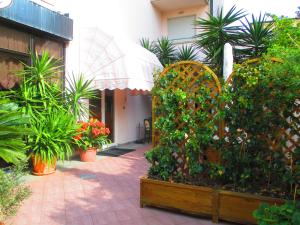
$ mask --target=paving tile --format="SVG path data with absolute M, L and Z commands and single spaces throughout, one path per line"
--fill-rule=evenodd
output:
M 23 203 L 16 217 L 12 219 L 12 225 L 195 225 L 210 225 L 213 223 L 208 219 L 203 219 L 149 207 L 139 208 L 139 178 L 147 173 L 148 165 L 144 157 L 144 152 L 152 146 L 148 145 L 120 157 L 102 157 L 94 163 L 71 162 L 72 166 L 67 166 L 61 165 L 62 169 L 51 175 L 28 179 L 28 184 L 32 190 L 32 196 Z M 218 223 L 221 225 L 226 223 Z

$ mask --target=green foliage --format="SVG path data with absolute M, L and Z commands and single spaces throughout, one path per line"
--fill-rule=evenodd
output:
M 283 150 L 286 146 L 286 140 L 281 135 L 281 129 L 289 129 L 290 134 L 294 135 L 298 135 L 298 120 L 294 112 L 298 106 L 296 102 L 300 97 L 300 73 L 290 73 L 285 62 L 281 63 L 274 63 L 267 58 L 254 63 L 245 63 L 240 65 L 236 65 L 234 74 L 232 84 L 225 87 L 224 96 L 226 107 L 224 108 L 225 118 L 225 122 L 228 128 L 228 132 L 221 147 L 221 152 L 224 163 L 225 172 L 224 177 L 226 183 L 230 183 L 241 190 L 248 191 L 255 190 L 259 191 L 264 190 L 270 193 L 275 192 L 280 193 L 290 198 L 293 196 L 294 189 L 298 175 L 291 167 L 287 167 Z M 292 155 L 291 156 L 295 163 L 297 158 Z M 299 151 L 299 147 L 295 149 L 294 153 Z M 273 147 L 270 149 L 271 142 Z
M 191 45 L 183 45 L 179 47 L 176 57 L 177 61 L 197 61 L 198 57 L 197 53 L 198 53 L 196 49 Z
M 266 15 L 262 16 L 261 13 L 258 18 L 255 18 L 253 14 L 252 15 L 252 21 L 249 21 L 246 17 L 246 23 L 245 23 L 241 21 L 243 25 L 240 43 L 243 49 L 239 49 L 240 53 L 243 55 L 242 58 L 260 57 L 263 53 L 265 53 L 271 42 L 271 41 L 273 34 L 272 30 L 274 25 L 273 22 L 267 22 L 266 17 Z
M 36 115 L 36 119 L 31 120 L 31 127 L 34 133 L 34 135 L 29 136 L 28 140 L 28 144 L 34 155 L 36 160 L 40 159 L 44 162 L 52 164 L 58 159 L 64 160 L 67 156 L 67 158 L 73 153 L 72 144 L 74 143 L 73 138 L 78 133 L 77 130 L 78 126 L 75 126 L 75 118 L 66 110 L 62 108 L 56 108 L 44 113 L 41 112 Z
M 25 127 L 29 122 L 29 117 L 18 111 L 18 106 L 14 103 L 7 100 L 9 99 L 0 96 L 0 154 L 0 158 L 9 163 L 16 164 L 26 159 L 25 150 L 26 152 L 26 146 L 23 140 L 24 135 L 28 135 L 31 131 Z
M 147 38 L 142 38 L 140 41 L 140 45 L 146 49 L 153 53 L 155 53 L 155 44 L 152 42 Z
M 39 157 L 44 161 L 51 163 L 59 159 L 63 160 L 71 154 L 74 141 L 73 137 L 78 134 L 76 120 L 84 108 L 80 103 L 80 98 L 92 96 L 92 92 L 89 87 L 91 81 L 84 81 L 81 75 L 78 80 L 74 79 L 70 81 L 70 85 L 65 93 L 61 90 L 59 77 L 60 71 L 59 61 L 55 60 L 49 56 L 48 52 L 44 52 L 40 57 L 37 53 L 31 55 L 31 59 L 32 65 L 24 65 L 24 69 L 18 73 L 21 78 L 20 88 L 13 93 L 13 97 L 18 103 L 22 107 L 22 111 L 27 113 L 30 117 L 30 128 L 34 131 L 26 139 L 29 151 L 34 155 L 36 159 Z
M 292 20 L 284 18 L 280 19 L 275 17 L 274 35 L 272 37 L 272 41 L 263 59 L 255 61 L 251 63 L 245 63 L 235 66 L 235 73 L 231 84 L 224 87 L 223 97 L 226 107 L 224 108 L 225 120 L 228 130 L 226 137 L 220 145 L 222 159 L 225 171 L 222 182 L 233 185 L 235 189 L 242 191 L 252 191 L 270 194 L 292 199 L 298 197 L 297 190 L 299 186 L 300 171 L 299 142 L 295 147 L 288 155 L 283 152 L 287 145 L 287 138 L 281 134 L 282 130 L 288 130 L 290 136 L 299 135 L 299 120 L 294 112 L 299 108 L 300 88 L 300 53 L 299 42 L 300 38 L 299 27 Z M 280 63 L 271 60 L 272 56 L 281 57 Z
M 284 204 L 279 206 L 277 205 L 271 205 L 264 203 L 260 205 L 259 209 L 255 210 L 253 213 L 254 218 L 257 220 L 259 225 L 299 225 L 300 223 L 300 202 L 288 202 Z
M 60 72 L 60 66 L 57 65 L 60 63 L 49 56 L 48 52 L 44 52 L 40 58 L 36 52 L 35 54 L 31 53 L 31 59 L 32 65 L 28 65 L 24 64 L 24 69 L 18 73 L 22 81 L 20 84 L 20 88 L 16 91 L 15 97 L 19 105 L 23 108 L 23 112 L 34 118 L 36 112 L 40 112 L 61 105 L 63 100 L 62 96 L 62 92 L 58 84 L 55 80 Z
M 285 18 L 279 18 L 275 16 L 273 16 L 273 18 L 275 22 L 274 35 L 271 41 L 271 45 L 269 49 L 268 50 L 268 54 L 274 57 L 285 58 L 286 55 L 292 55 L 298 52 L 300 47 L 300 23 L 297 21 L 293 19 Z
M 81 120 L 83 119 L 83 115 L 87 115 L 89 111 L 89 108 L 83 103 L 82 102 L 83 99 L 92 99 L 96 98 L 96 92 L 91 88 L 91 84 L 93 80 L 86 80 L 85 81 L 83 73 L 82 75 L 81 73 L 77 79 L 73 73 L 73 76 L 69 79 L 67 79 L 66 95 L 67 101 L 71 111 L 73 114 L 76 120 Z
M 24 174 L 24 166 L 19 164 L 19 165 L 11 168 L 10 171 L 5 171 L 2 169 L 0 169 L 0 222 L 3 222 L 10 217 L 15 215 L 17 211 L 23 200 L 25 200 L 30 194 L 30 189 L 22 184 L 22 177 Z
M 154 46 L 154 52 L 163 66 L 165 66 L 174 62 L 175 62 L 176 56 L 176 52 L 175 45 L 167 38 L 165 37 L 161 37 L 163 38 L 157 40 L 157 42 Z
M 210 88 L 205 85 L 201 85 L 201 81 L 207 79 L 212 79 L 209 74 L 205 74 L 198 82 L 199 87 L 197 93 L 192 93 L 188 87 L 191 81 L 192 77 L 185 80 L 185 82 L 180 82 L 180 87 L 174 88 L 167 88 L 176 78 L 179 71 L 174 70 L 156 80 L 155 87 L 152 91 L 153 96 L 160 103 L 154 109 L 154 113 L 160 117 L 154 122 L 155 129 L 159 129 L 160 135 L 159 145 L 154 148 L 146 154 L 146 158 L 152 165 L 149 171 L 149 175 L 158 178 L 165 180 L 169 180 L 184 181 L 200 175 L 207 176 L 208 163 L 200 159 L 204 151 L 213 140 L 214 134 L 217 128 L 216 123 L 218 116 L 215 116 L 212 120 L 210 117 L 210 107 L 216 110 L 218 106 L 218 102 L 210 97 Z M 177 160 L 179 155 L 182 160 Z M 197 111 L 194 110 L 197 106 Z
M 195 21 L 196 29 L 202 30 L 196 37 L 197 39 L 195 43 L 199 48 L 205 55 L 205 62 L 212 66 L 220 77 L 222 77 L 224 46 L 228 42 L 232 45 L 236 45 L 240 39 L 240 31 L 241 27 L 232 25 L 235 22 L 239 20 L 244 17 L 245 13 L 243 10 L 237 10 L 234 5 L 225 15 L 221 9 L 217 16 L 213 16 L 212 14 L 208 13 L 208 19 L 200 18 Z
M 197 53 L 198 53 L 197 49 L 192 45 L 183 45 L 176 49 L 175 44 L 167 38 L 163 36 L 163 38 L 157 40 L 157 42 L 150 42 L 150 40 L 146 38 L 142 38 L 140 41 L 141 46 L 142 46 L 156 55 L 159 60 L 164 67 L 165 67 L 170 64 L 180 61 L 190 60 L 191 61 L 197 61 L 198 57 Z

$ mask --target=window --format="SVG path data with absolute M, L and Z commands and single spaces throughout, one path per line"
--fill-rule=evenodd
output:
M 190 39 L 195 35 L 194 20 L 195 22 L 196 16 L 194 15 L 190 16 L 189 16 L 170 18 L 168 20 L 168 38 L 171 40 Z

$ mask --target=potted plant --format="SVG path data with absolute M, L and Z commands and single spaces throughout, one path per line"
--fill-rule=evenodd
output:
M 97 149 L 102 148 L 104 144 L 105 145 L 110 143 L 110 140 L 108 138 L 108 134 L 110 134 L 110 132 L 109 128 L 105 127 L 104 123 L 94 118 L 92 118 L 87 122 L 79 122 L 80 126 L 79 130 L 79 134 L 74 137 L 74 138 L 77 142 L 78 148 L 79 146 L 80 157 L 81 161 L 87 162 L 91 162 L 95 161 Z
M 45 175 L 50 174 L 55 172 L 56 165 L 56 161 L 59 159 L 63 160 L 67 157 L 71 156 L 73 151 L 72 146 L 74 142 L 73 138 L 77 133 L 78 126 L 75 123 L 75 118 L 70 115 L 69 111 L 62 108 L 55 108 L 50 111 L 45 113 L 39 113 L 37 119 L 32 120 L 31 127 L 35 134 L 30 136 L 29 137 L 28 143 L 32 152 L 31 156 L 33 167 L 33 174 L 38 175 Z

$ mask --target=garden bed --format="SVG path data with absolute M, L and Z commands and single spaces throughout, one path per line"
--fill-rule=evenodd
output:
M 174 183 L 152 179 L 144 176 L 140 181 L 140 201 L 141 207 L 147 206 L 152 206 L 179 211 L 190 214 L 211 217 L 213 221 L 217 223 L 219 219 L 244 224 L 255 224 L 256 222 L 252 215 L 253 211 L 258 208 L 261 203 L 278 204 L 284 203 L 284 200 L 280 199 L 261 196 L 250 194 L 240 193 L 229 191 L 220 190 L 208 187 L 197 186 L 184 184 Z

